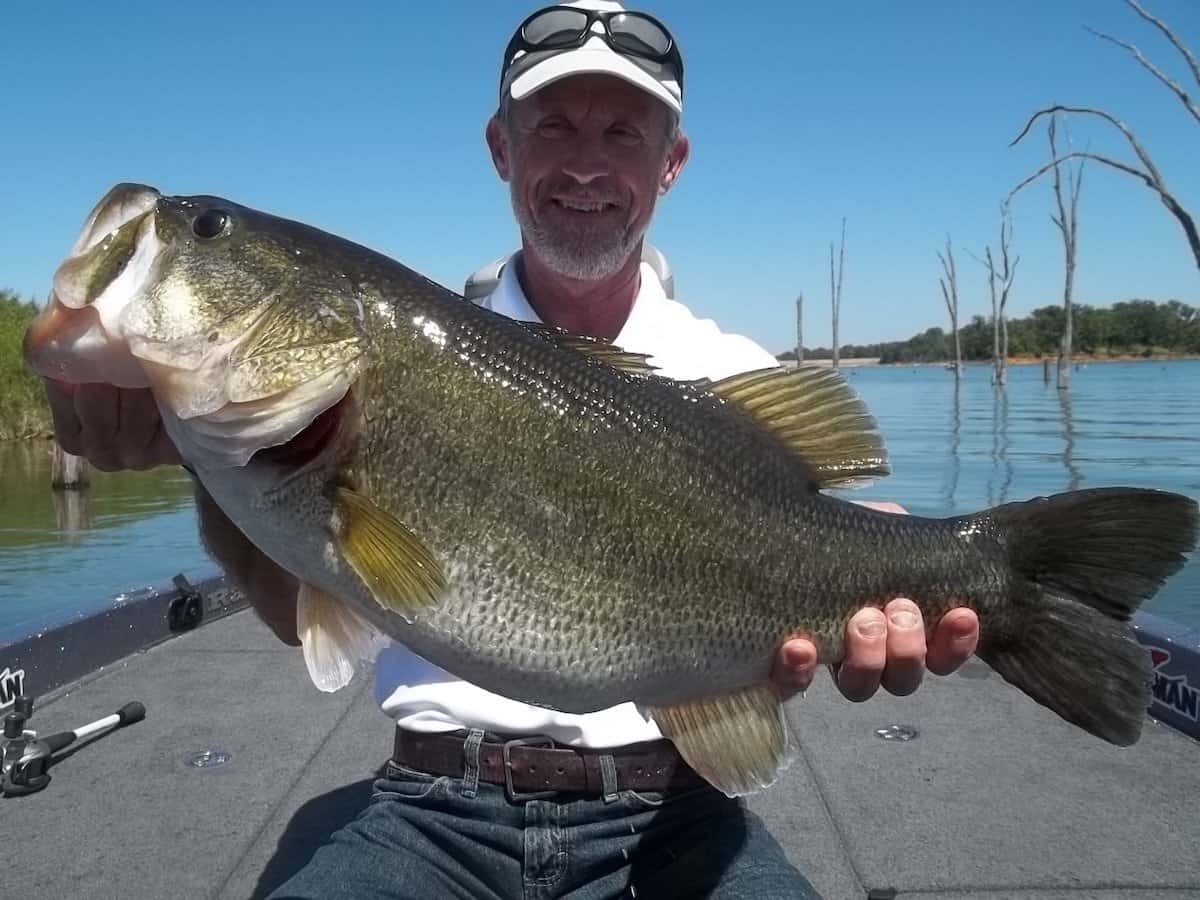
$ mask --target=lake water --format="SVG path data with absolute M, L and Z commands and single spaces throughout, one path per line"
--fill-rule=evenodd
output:
M 1050 385 L 1043 382 L 1041 365 L 1010 366 L 1008 386 L 998 391 L 989 384 L 990 366 L 969 366 L 956 395 L 953 373 L 941 367 L 869 367 L 843 370 L 877 417 L 891 455 L 893 474 L 864 490 L 844 493 L 854 499 L 895 500 L 914 514 L 940 516 L 965 513 L 1005 502 L 1078 488 L 1122 485 L 1170 490 L 1200 499 L 1200 359 L 1089 364 L 1072 371 L 1070 392 L 1057 391 L 1052 363 Z M 1200 629 L 1200 554 L 1193 554 L 1184 568 L 1143 608 Z
M 151 587 L 169 586 L 171 577 L 180 572 L 197 579 L 216 570 L 197 543 L 190 478 L 177 467 L 164 467 L 147 472 L 91 473 L 91 487 L 82 491 L 50 491 L 51 442 L 30 442 L 0 442 L 0 646 L 54 624 L 122 602 L 124 595 Z
M 891 452 L 894 474 L 866 490 L 847 493 L 855 499 L 896 500 L 915 514 L 947 516 L 1030 496 L 1083 487 L 1125 485 L 1169 489 L 1200 498 L 1200 361 L 1087 364 L 1072 373 L 1072 390 L 1065 394 L 1042 382 L 1041 366 L 1013 366 L 1006 389 L 993 390 L 986 367 L 969 367 L 957 392 L 952 374 L 940 367 L 867 367 L 843 370 L 877 416 Z M 179 571 L 195 579 L 213 571 L 196 538 L 189 480 L 180 470 L 166 468 L 147 473 L 94 473 L 92 487 L 77 498 L 49 491 L 49 443 L 0 444 L 0 644 L 118 601 L 128 592 L 166 584 Z M 1200 629 L 1200 559 L 1194 558 L 1146 608 Z

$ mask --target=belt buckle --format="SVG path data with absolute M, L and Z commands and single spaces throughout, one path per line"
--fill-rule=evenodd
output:
M 554 790 L 527 792 L 518 792 L 513 783 L 510 751 L 513 746 L 537 746 L 552 749 L 556 746 L 552 738 L 545 736 L 537 736 L 529 738 L 518 738 L 505 741 L 502 745 L 502 758 L 505 781 L 504 785 L 506 795 L 510 801 L 516 802 L 549 798 L 561 792 Z

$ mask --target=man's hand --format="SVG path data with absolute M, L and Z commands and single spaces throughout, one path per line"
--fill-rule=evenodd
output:
M 165 464 L 177 464 L 181 462 L 178 452 L 164 431 L 159 412 L 149 389 L 124 389 L 106 384 L 71 385 L 43 378 L 58 443 L 66 452 L 84 457 L 99 470 L 146 469 Z
M 937 622 L 927 643 L 924 620 L 915 603 L 905 598 L 898 598 L 889 602 L 882 610 L 871 607 L 860 609 L 846 625 L 843 661 L 833 669 L 836 684 L 846 698 L 856 702 L 870 698 L 881 686 L 890 693 L 900 696 L 910 694 L 918 688 L 926 669 L 940 675 L 951 674 L 975 652 L 979 637 L 979 622 L 975 612 L 966 608 L 952 609 Z M 785 641 L 778 654 L 770 676 L 776 688 L 784 698 L 808 688 L 815 674 L 818 663 L 818 651 L 814 642 L 804 636 Z M 880 511 L 902 513 L 907 512 L 895 503 L 862 503 Z

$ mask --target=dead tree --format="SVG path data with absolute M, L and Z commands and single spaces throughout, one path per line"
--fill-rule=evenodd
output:
M 796 305 L 796 332 L 797 336 L 796 349 L 796 361 L 799 366 L 803 361 L 803 295 L 802 293 L 797 296 Z
M 846 220 L 843 216 L 840 251 L 837 260 L 836 279 L 834 265 L 834 244 L 830 245 L 830 268 L 832 319 L 832 368 L 839 368 L 839 321 L 843 276 Z
M 993 363 L 992 384 L 1005 385 L 1007 380 L 1008 337 L 1006 307 L 1020 257 L 1010 257 L 1010 243 L 1012 235 L 1012 220 L 1007 204 L 1001 204 L 1001 216 L 999 265 L 990 244 L 985 249 L 984 259 L 970 254 L 986 268 L 992 309 L 993 339 Z
M 88 463 L 85 458 L 68 453 L 56 442 L 54 441 L 51 470 L 51 485 L 54 490 L 74 490 L 88 487 L 90 483 L 90 472 Z
M 1016 186 L 1006 200 L 1006 204 L 1019 191 L 1046 172 L 1052 172 L 1054 194 L 1058 213 L 1050 217 L 1062 234 L 1065 258 L 1064 281 L 1064 326 L 1057 367 L 1058 372 L 1057 387 L 1064 390 L 1069 387 L 1069 380 L 1072 339 L 1072 298 L 1077 246 L 1078 203 L 1084 164 L 1093 154 L 1082 152 L 1071 152 L 1060 157 L 1057 146 L 1057 116 L 1051 115 L 1047 129 L 1052 161 Z M 1067 166 L 1067 191 L 1069 202 L 1064 200 L 1062 182 L 1063 163 L 1071 159 L 1079 159 L 1078 167 L 1073 170 Z M 1021 139 L 1030 126 L 1028 122 L 1026 128 L 1016 140 Z M 1039 116 L 1040 112 L 1031 119 L 1030 123 Z
M 1097 117 L 1107 122 L 1122 134 L 1140 162 L 1139 166 L 1087 151 L 1074 152 L 1052 160 L 1019 185 L 1013 192 L 1072 158 L 1089 159 L 1138 179 L 1158 195 L 1161 201 L 1176 219 L 1183 230 L 1198 267 L 1200 269 L 1200 236 L 1195 221 L 1170 190 L 1158 169 L 1131 129 L 1111 114 L 1101 109 L 1055 105 L 1033 113 L 1011 146 L 1016 145 L 1027 133 L 1040 116 L 1053 116 L 1058 113 Z M 1181 85 L 1144 57 L 1136 46 L 1109 35 L 1087 28 L 1093 35 L 1128 50 L 1138 63 L 1175 94 L 1193 119 L 1200 123 L 1200 107 Z M 1144 20 L 1155 27 L 1183 57 L 1193 78 L 1200 88 L 1200 62 L 1166 24 L 1146 11 L 1136 0 L 1126 0 L 1127 4 Z
M 1078 203 L 1085 160 L 1081 159 L 1076 170 L 1066 169 L 1069 203 L 1064 201 L 1060 166 L 1054 166 L 1053 185 L 1058 214 L 1050 216 L 1063 236 L 1065 261 L 1064 274 L 1064 324 L 1058 360 L 1057 385 L 1059 390 L 1068 390 L 1073 338 L 1072 315 L 1073 285 L 1077 256 Z M 1058 159 L 1055 118 L 1051 117 L 1048 132 L 1052 159 Z
M 939 251 L 937 255 L 942 265 L 944 276 L 939 281 L 946 306 L 950 315 L 952 331 L 954 340 L 954 363 L 953 368 L 956 380 L 960 378 L 962 370 L 960 336 L 958 326 L 958 298 L 956 269 L 952 252 L 951 241 L 948 234 L 946 245 L 946 256 Z

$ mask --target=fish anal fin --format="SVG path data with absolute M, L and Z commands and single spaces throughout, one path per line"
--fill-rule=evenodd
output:
M 787 724 L 779 697 L 770 684 L 758 684 L 731 693 L 668 707 L 652 707 L 648 711 L 664 735 L 672 741 L 685 761 L 705 779 L 730 797 L 748 794 L 770 786 L 790 761 Z
M 826 367 L 799 366 L 794 368 L 775 368 L 750 371 L 713 382 L 701 382 L 696 385 L 729 403 L 735 404 L 761 426 L 771 432 L 807 463 L 820 487 L 859 487 L 891 472 L 887 452 L 875 421 L 862 400 L 838 372 Z
M 598 360 L 629 374 L 640 376 L 649 376 L 657 368 L 649 364 L 650 355 L 628 352 L 604 339 L 572 333 L 562 329 L 540 323 L 521 323 L 527 328 L 546 340 L 559 346 L 566 347 Z
M 357 492 L 345 487 L 337 489 L 337 506 L 340 522 L 337 531 L 337 541 L 342 554 L 382 608 L 396 613 L 408 620 L 419 611 L 437 603 L 445 587 L 445 578 L 439 563 L 417 537 L 404 524 Z
M 297 632 L 302 644 L 305 662 L 314 685 L 321 691 L 334 692 L 345 686 L 353 679 L 357 661 L 373 659 L 382 636 L 343 603 L 307 583 L 302 583 L 297 596 Z

